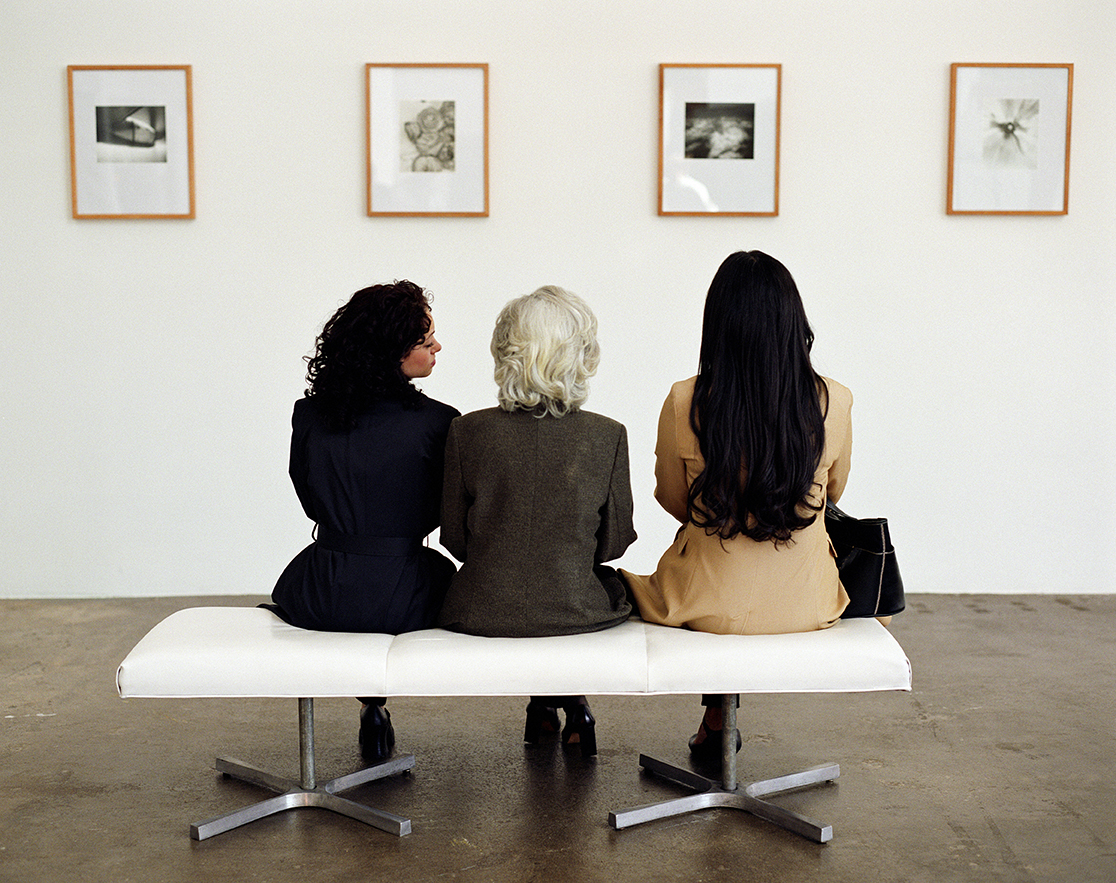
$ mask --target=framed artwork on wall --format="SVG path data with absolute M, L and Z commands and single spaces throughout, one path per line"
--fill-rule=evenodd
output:
M 659 215 L 683 215 L 778 216 L 781 64 L 660 64 Z
M 366 64 L 367 142 L 367 211 L 369 216 L 488 216 L 488 64 Z
M 71 66 L 67 68 L 68 79 L 72 197 L 72 210 L 74 219 L 127 218 L 169 218 L 186 219 L 195 217 L 191 77 L 191 66 Z
M 992 214 L 1055 215 L 1068 213 L 1069 168 L 1073 64 L 951 64 L 951 78 L 947 204 L 947 214 Z

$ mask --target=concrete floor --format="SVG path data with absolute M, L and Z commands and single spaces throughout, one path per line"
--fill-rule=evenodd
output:
M 1116 879 L 1116 596 L 915 596 L 891 628 L 914 663 L 913 693 L 742 696 L 742 778 L 764 778 L 834 760 L 842 765 L 839 782 L 781 798 L 787 805 L 834 826 L 833 842 L 817 845 L 743 813 L 719 809 L 615 832 L 607 826 L 607 812 L 678 795 L 684 791 L 638 771 L 640 751 L 680 765 L 701 710 L 693 697 L 596 697 L 600 755 L 590 762 L 553 744 L 525 748 L 521 742 L 523 699 L 391 700 L 401 748 L 418 757 L 413 773 L 348 792 L 347 796 L 412 818 L 414 833 L 400 839 L 322 810 L 297 809 L 199 843 L 188 839 L 188 824 L 258 801 L 267 794 L 214 773 L 214 755 L 227 753 L 297 779 L 297 704 L 291 700 L 121 700 L 115 695 L 114 668 L 139 638 L 169 612 L 191 605 L 251 605 L 262 599 L 239 597 L 0 602 L 0 881 L 223 881 L 227 880 L 666 881 L 1038 881 L 1109 883 Z M 358 762 L 355 699 L 316 702 L 319 780 L 349 772 Z

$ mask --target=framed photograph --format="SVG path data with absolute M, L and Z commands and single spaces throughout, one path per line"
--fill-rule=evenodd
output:
M 68 81 L 73 218 L 80 219 L 115 218 L 195 218 L 191 66 L 72 66 L 67 67 Z
M 951 64 L 951 79 L 947 214 L 997 214 L 1052 215 L 1068 213 L 1069 166 L 1073 64 L 968 64 Z
M 781 65 L 660 64 L 659 215 L 686 215 L 776 216 L 778 212 Z
M 488 216 L 488 64 L 366 64 L 367 129 L 367 208 L 369 216 Z

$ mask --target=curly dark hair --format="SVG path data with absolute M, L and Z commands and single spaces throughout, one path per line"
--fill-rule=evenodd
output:
M 734 253 L 724 260 L 710 286 L 705 306 L 699 368 L 690 414 L 690 423 L 698 439 L 706 466 L 688 490 L 690 520 L 727 541 L 740 533 L 757 541 L 790 542 L 793 532 L 813 523 L 822 504 L 810 501 L 825 440 L 824 420 L 828 404 L 825 383 L 812 367 L 810 354 L 814 338 L 797 288 L 786 266 L 760 251 Z
M 337 432 L 354 428 L 358 418 L 380 400 L 391 399 L 414 404 L 421 395 L 401 370 L 401 362 L 411 349 L 422 342 L 430 328 L 429 296 L 421 287 L 407 280 L 398 280 L 391 284 L 374 285 L 358 291 L 327 321 L 316 341 L 315 355 L 305 358 L 308 364 L 306 397 L 313 401 L 329 426 Z

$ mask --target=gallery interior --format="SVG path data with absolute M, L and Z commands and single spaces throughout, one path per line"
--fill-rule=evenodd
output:
M 1111 4 L 958 0 L 900 15 L 884 0 L 839 7 L 821 1 L 569 4 L 543 9 L 503 0 L 399 4 L 363 0 L 153 4 L 16 0 L 7 17 L 1 96 L 11 118 L 37 124 L 2 128 L 0 302 L 8 379 L 0 432 L 3 566 L 0 570 L 0 878 L 39 881 L 290 879 L 557 880 L 1108 881 L 1116 877 L 1116 794 L 1109 772 L 1116 745 L 1116 503 L 1102 484 L 1115 443 L 1116 170 L 1107 155 L 1116 127 L 1107 107 L 1116 12 Z M 593 696 L 598 755 L 521 741 L 526 696 L 390 698 L 400 750 L 417 758 L 411 773 L 362 786 L 346 795 L 413 820 L 402 838 L 316 808 L 296 809 L 199 842 L 188 826 L 261 799 L 255 787 L 222 777 L 213 762 L 223 754 L 298 775 L 298 713 L 289 699 L 120 699 L 116 666 L 155 624 L 184 607 L 252 607 L 266 601 L 282 568 L 312 537 L 287 473 L 292 405 L 305 391 L 306 358 L 326 318 L 356 290 L 374 282 L 410 278 L 430 291 L 442 352 L 422 391 L 465 412 L 496 404 L 489 344 L 496 315 L 507 300 L 551 283 L 582 295 L 599 318 L 602 357 L 586 406 L 627 426 L 637 539 L 618 565 L 649 574 L 677 527 L 654 500 L 656 420 L 671 383 L 695 374 L 705 291 L 723 257 L 742 248 L 769 252 L 793 272 L 815 334 L 814 365 L 853 390 L 853 467 L 841 506 L 856 516 L 887 516 L 906 585 L 907 607 L 888 627 L 912 664 L 910 692 L 747 694 L 740 700 L 740 775 L 751 780 L 830 761 L 842 767 L 836 782 L 779 797 L 784 806 L 833 825 L 833 840 L 819 845 L 751 815 L 719 808 L 615 831 L 610 811 L 679 795 L 678 787 L 639 770 L 641 752 L 685 767 L 701 705 L 687 695 Z M 742 165 L 777 199 L 755 211 L 661 211 L 662 117 L 702 102 L 731 105 L 732 126 L 705 164 Z M 1010 173 L 950 177 L 969 111 L 951 101 L 952 65 L 1017 67 L 1024 94 L 997 94 L 991 123 L 1021 151 Z M 369 65 L 485 66 L 485 86 L 413 101 L 414 135 L 381 147 L 370 134 Z M 369 212 L 371 167 L 408 165 L 469 181 L 460 212 Z M 70 95 L 68 67 L 189 68 L 189 140 L 177 87 Z M 739 98 L 660 91 L 661 65 L 777 70 L 777 108 L 768 107 L 771 79 Z M 360 766 L 355 698 L 326 698 L 316 708 L 319 775 L 340 776 Z M 155 183 L 191 197 L 191 210 L 121 218 Z M 96 160 L 97 119 L 85 106 L 107 108 L 105 144 L 155 161 Z M 1067 101 L 1050 97 L 1033 65 L 1073 66 Z M 75 210 L 75 187 L 93 177 L 104 187 L 94 218 Z M 975 183 L 1006 182 L 1024 208 L 1007 211 Z M 1048 185 L 1065 186 L 1065 202 L 1049 210 Z

